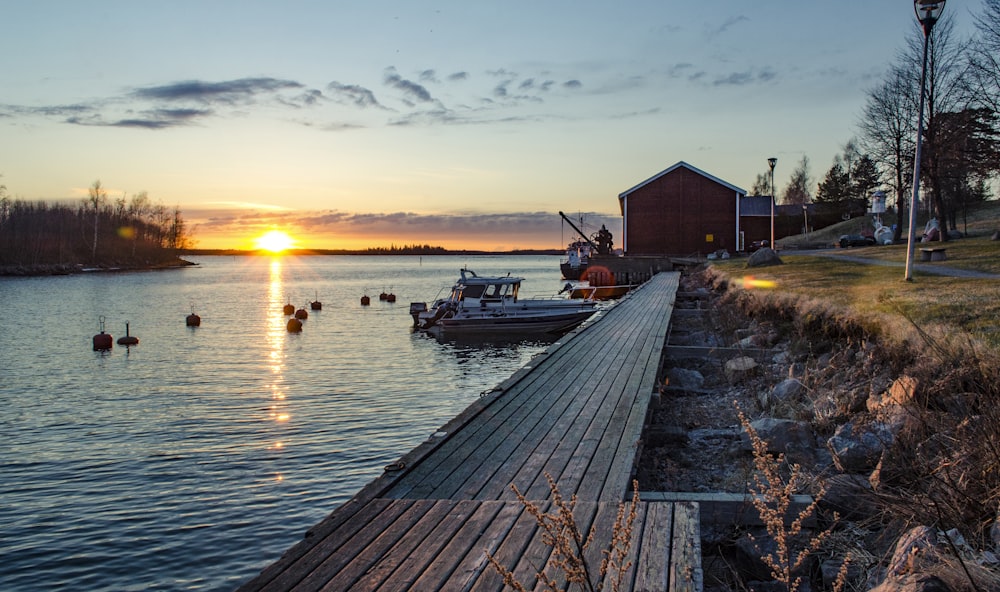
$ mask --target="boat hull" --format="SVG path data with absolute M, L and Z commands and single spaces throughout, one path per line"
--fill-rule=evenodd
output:
M 522 316 L 516 315 L 496 316 L 487 314 L 458 316 L 439 320 L 427 329 L 448 333 L 558 333 L 567 331 L 579 325 L 592 316 L 595 310 L 591 308 L 563 312 L 556 314 Z

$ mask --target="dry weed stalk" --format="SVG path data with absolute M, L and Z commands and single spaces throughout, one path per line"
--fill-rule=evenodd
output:
M 789 475 L 787 480 L 782 477 L 780 468 L 786 463 L 783 453 L 773 457 L 769 454 L 767 444 L 756 432 L 743 412 L 737 407 L 739 419 L 751 442 L 754 464 L 757 471 L 753 474 L 752 501 L 768 533 L 776 545 L 774 552 L 765 553 L 757 546 L 758 551 L 763 553 L 760 557 L 770 569 L 773 578 L 784 585 L 789 592 L 797 591 L 801 584 L 801 576 L 797 575 L 809 557 L 817 551 L 831 532 L 829 528 L 818 533 L 803 544 L 796 552 L 794 548 L 801 540 L 805 521 L 814 514 L 825 492 L 822 488 L 815 494 L 811 503 L 790 522 L 786 522 L 794 497 L 804 481 L 799 464 L 789 464 Z M 838 591 L 846 580 L 847 559 L 842 567 L 843 577 L 838 577 Z M 751 539 L 757 543 L 756 539 L 751 535 Z
M 584 535 L 577 524 L 574 515 L 577 499 L 575 493 L 567 503 L 550 474 L 545 473 L 552 496 L 552 511 L 548 513 L 542 511 L 537 503 L 525 498 L 515 485 L 511 483 L 511 488 L 528 513 L 532 515 L 542 530 L 542 541 L 553 550 L 544 566 L 536 569 L 536 576 L 546 589 L 555 592 L 564 592 L 559 583 L 549 572 L 552 567 L 565 578 L 567 589 L 575 583 L 582 591 L 599 592 L 604 589 L 604 582 L 609 580 L 612 592 L 619 592 L 623 589 L 624 577 L 633 564 L 627 558 L 631 548 L 633 529 L 638 501 L 638 483 L 633 481 L 634 494 L 628 506 L 623 502 L 619 503 L 611 539 L 607 549 L 602 549 L 603 558 L 597 574 L 593 573 L 586 554 L 594 540 L 596 524 Z M 487 552 L 487 560 L 501 575 L 506 586 L 518 592 L 527 592 L 528 588 L 517 580 L 511 570 L 500 563 L 491 553 Z

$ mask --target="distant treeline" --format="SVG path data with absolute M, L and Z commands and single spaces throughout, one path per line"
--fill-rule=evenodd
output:
M 46 266 L 65 268 L 76 266 L 115 267 L 145 267 L 161 265 L 175 260 L 178 252 L 190 246 L 190 239 L 179 208 L 169 208 L 151 201 L 144 191 L 128 199 L 124 196 L 111 201 L 98 180 L 89 189 L 89 198 L 75 205 L 61 203 L 51 204 L 41 201 L 32 202 L 9 198 L 4 191 L 0 191 L 0 264 L 8 268 L 18 266 L 39 271 Z
M 489 255 L 494 254 L 517 255 L 557 255 L 563 252 L 558 250 L 515 250 L 503 252 L 476 250 L 449 250 L 439 246 L 419 245 L 395 247 L 377 247 L 362 249 L 293 249 L 286 252 L 291 255 L 413 255 L 426 256 L 445 255 Z M 222 255 L 233 256 L 257 254 L 261 251 L 255 251 L 228 249 L 188 249 L 182 254 L 193 255 Z

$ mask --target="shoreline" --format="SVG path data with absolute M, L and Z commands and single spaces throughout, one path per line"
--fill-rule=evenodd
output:
M 198 264 L 178 257 L 171 260 L 152 263 L 148 262 L 140 264 L 123 264 L 101 263 L 93 265 L 85 265 L 81 263 L 36 264 L 8 264 L 0 265 L 0 277 L 37 277 L 63 275 L 74 275 L 86 273 L 108 273 L 138 271 L 151 271 L 173 269 L 179 269 L 191 266 L 197 266 Z

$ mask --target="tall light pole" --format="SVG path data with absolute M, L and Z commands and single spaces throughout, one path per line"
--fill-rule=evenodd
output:
M 775 197 L 774 174 L 774 169 L 778 158 L 772 157 L 767 159 L 770 169 L 771 198 L 770 211 L 770 248 L 775 250 L 775 229 L 774 225 L 775 217 Z
M 917 219 L 917 209 L 919 197 L 920 167 L 921 162 L 925 91 L 926 87 L 926 73 L 928 53 L 929 37 L 934 24 L 938 21 L 944 8 L 946 0 L 914 0 L 914 8 L 917 19 L 922 26 L 924 35 L 919 104 L 916 144 L 914 161 L 913 190 L 910 207 L 906 265 L 905 270 L 905 281 L 912 281 L 912 269 L 915 246 L 915 230 Z

